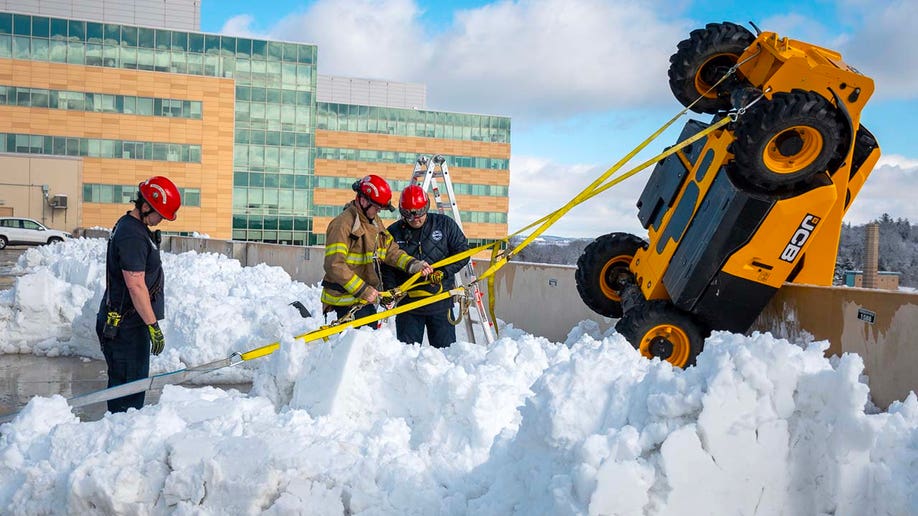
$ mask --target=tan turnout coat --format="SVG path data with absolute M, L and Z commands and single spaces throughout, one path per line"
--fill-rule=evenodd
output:
M 410 264 L 416 260 L 399 248 L 378 217 L 370 222 L 353 200 L 346 207 L 344 212 L 333 219 L 327 228 L 325 247 L 323 289 L 321 299 L 324 306 L 349 306 L 355 304 L 369 284 L 378 290 L 382 290 L 379 262 L 407 271 Z

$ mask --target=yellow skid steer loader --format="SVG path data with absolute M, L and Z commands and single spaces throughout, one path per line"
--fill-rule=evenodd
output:
M 844 62 L 838 52 L 764 31 L 756 35 L 735 23 L 723 22 L 692 31 L 670 59 L 669 84 L 677 100 L 695 112 L 715 115 L 715 121 L 732 112 L 732 122 L 657 163 L 638 201 L 638 218 L 647 232 L 646 238 L 624 233 L 609 233 L 594 240 L 577 260 L 576 287 L 585 304 L 601 315 L 620 319 L 615 328 L 648 358 L 658 357 L 680 367 L 693 366 L 706 338 L 714 329 L 745 333 L 784 282 L 831 285 L 843 217 L 881 155 L 875 138 L 860 122 L 861 111 L 875 89 L 872 80 Z M 680 142 L 712 124 L 690 119 L 681 131 Z

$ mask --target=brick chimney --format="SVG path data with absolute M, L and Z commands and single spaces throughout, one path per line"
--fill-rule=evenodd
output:
M 874 289 L 878 288 L 878 266 L 879 226 L 877 222 L 866 224 L 865 233 L 865 259 L 863 269 L 863 277 L 862 284 L 863 288 L 869 288 Z

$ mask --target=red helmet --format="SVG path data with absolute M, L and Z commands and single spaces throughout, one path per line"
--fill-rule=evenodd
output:
M 381 177 L 376 175 L 370 174 L 355 182 L 352 187 L 355 191 L 369 199 L 373 203 L 389 211 L 394 211 L 391 201 L 392 195 L 390 185 Z
M 165 177 L 161 176 L 154 176 L 139 184 L 139 190 L 142 197 L 154 210 L 164 218 L 173 222 L 176 218 L 177 212 L 181 205 L 181 198 L 178 189 L 172 181 Z
M 425 215 L 429 208 L 429 199 L 425 192 L 420 185 L 410 185 L 403 190 L 400 197 L 399 206 L 400 213 L 404 218 L 419 217 Z

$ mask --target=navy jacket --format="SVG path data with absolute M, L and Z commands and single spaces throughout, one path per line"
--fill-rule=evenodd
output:
M 389 226 L 388 230 L 394 238 L 396 244 L 414 258 L 426 261 L 431 264 L 469 249 L 467 239 L 458 225 L 450 216 L 429 212 L 422 228 L 414 229 L 401 219 Z M 438 269 L 443 271 L 444 277 L 441 286 L 429 285 L 421 288 L 431 294 L 451 289 L 456 285 L 454 277 L 470 260 L 466 258 Z M 405 272 L 388 266 L 382 266 L 384 288 L 390 289 L 403 283 L 411 276 Z M 416 309 L 415 313 L 430 313 L 449 308 L 452 304 L 452 299 L 446 299 L 439 302 Z M 400 304 L 404 304 L 418 299 L 417 293 L 411 297 L 406 296 Z

